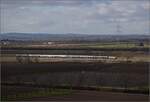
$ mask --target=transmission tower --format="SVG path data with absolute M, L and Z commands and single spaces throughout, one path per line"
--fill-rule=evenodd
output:
M 122 28 L 120 24 L 119 20 L 116 19 L 115 21 L 116 25 L 116 34 L 118 35 L 122 34 Z M 116 40 L 118 43 L 120 38 L 118 36 L 117 38 L 116 36 Z
M 121 34 L 122 33 L 121 26 L 118 21 L 117 23 L 116 21 L 116 32 L 117 34 Z

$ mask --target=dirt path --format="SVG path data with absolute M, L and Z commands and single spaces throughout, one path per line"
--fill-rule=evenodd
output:
M 39 101 L 131 101 L 148 102 L 148 95 L 140 94 L 134 94 L 122 93 L 106 92 L 91 91 L 83 90 L 76 90 L 73 94 L 65 96 L 61 96 L 49 97 L 41 97 L 29 99 L 31 102 L 31 100 L 34 101 L 32 100 Z

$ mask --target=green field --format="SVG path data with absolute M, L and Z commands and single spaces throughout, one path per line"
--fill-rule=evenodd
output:
M 48 88 L 42 88 L 44 89 L 39 89 L 32 91 L 34 90 L 32 90 L 28 92 L 18 93 L 16 92 L 15 94 L 3 96 L 2 95 L 2 99 L 0 100 L 5 101 L 15 101 L 27 99 L 31 99 L 35 97 L 43 97 L 58 96 L 64 96 L 72 94 L 72 90 L 70 89 L 62 89 Z
M 114 42 L 110 43 L 98 43 L 92 44 L 94 43 L 90 44 L 81 45 L 81 47 L 85 47 L 94 48 L 150 48 L 150 44 L 146 43 L 145 43 L 142 45 L 141 46 L 135 43 L 129 43 L 117 42 Z

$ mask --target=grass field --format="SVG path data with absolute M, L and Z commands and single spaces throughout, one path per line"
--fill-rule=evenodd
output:
M 148 43 L 142 43 L 142 45 L 138 44 L 140 43 L 132 42 L 107 42 L 105 43 L 80 43 L 82 44 L 76 43 L 72 44 L 66 43 L 67 44 L 61 43 L 63 44 L 59 43 L 61 44 L 54 44 L 56 43 L 48 45 L 46 44 L 37 44 L 31 45 L 33 44 L 28 44 L 20 45 L 22 44 L 18 45 L 20 44 L 14 45 L 9 44 L 11 45 L 4 45 L 1 47 L 6 48 L 40 48 L 38 47 L 43 48 L 105 48 L 109 49 L 114 48 L 150 48 L 150 44 Z
M 143 46 L 139 46 L 138 44 L 134 43 L 118 42 L 113 42 L 111 43 L 98 43 L 92 44 L 82 45 L 80 45 L 84 47 L 97 48 L 109 48 L 107 49 L 112 48 L 150 48 L 150 45 L 147 43 L 143 44 Z
M 70 89 L 63 89 L 47 88 L 35 88 L 31 87 L 33 88 L 27 87 L 8 86 L 6 87 L 7 86 L 2 86 L 2 92 L 4 92 L 1 98 L 2 98 L 2 101 L 17 101 L 21 100 L 21 101 L 34 98 L 35 97 L 45 97 L 58 96 L 56 97 L 60 96 L 64 96 L 72 94 L 72 90 Z M 13 91 L 13 94 L 7 94 L 11 92 L 8 91 Z M 26 91 L 27 90 L 29 91 Z
M 1 98 L 2 101 L 144 101 L 148 102 L 148 94 L 139 94 L 127 93 L 130 91 L 134 91 L 134 89 L 129 89 L 124 91 L 124 89 L 116 89 L 109 87 L 100 87 L 96 89 L 98 90 L 80 90 L 68 89 L 58 88 L 60 89 L 52 88 L 37 88 L 33 87 L 15 86 L 1 86 L 6 88 L 5 91 L 10 91 L 14 93 L 12 94 L 10 94 L 10 92 Z M 128 92 L 126 93 L 121 93 L 123 92 Z M 4 91 L 4 88 L 2 88 L 3 90 Z

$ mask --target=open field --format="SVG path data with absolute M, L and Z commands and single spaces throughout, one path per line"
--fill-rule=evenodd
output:
M 149 76 L 149 64 L 150 60 L 149 49 L 149 45 L 145 45 L 141 47 L 134 44 L 122 44 L 118 45 L 104 44 L 95 43 L 96 44 L 67 44 L 45 45 L 27 45 L 22 48 L 22 45 L 14 46 L 3 46 L 1 50 L 1 69 L 2 83 L 6 83 L 2 85 L 2 96 L 4 100 L 49 100 L 56 101 L 62 100 L 66 101 L 79 100 L 89 100 L 122 101 L 120 100 L 127 101 L 148 101 L 149 87 L 149 82 L 148 84 Z M 46 60 L 41 58 L 40 60 L 33 62 L 31 59 L 26 62 L 19 62 L 16 58 L 16 54 L 38 54 L 61 55 L 82 55 L 105 56 L 113 56 L 117 57 L 115 63 L 110 63 L 112 61 L 107 60 L 108 63 L 100 61 L 96 62 L 96 61 L 89 62 L 79 58 L 77 62 L 71 59 L 67 59 L 71 61 L 64 61 L 64 59 L 61 61 L 57 61 L 61 59 L 49 59 Z M 64 94 L 62 91 L 56 91 L 54 96 L 52 91 L 42 91 L 44 95 L 40 94 L 36 94 L 34 93 L 38 91 L 40 93 L 42 88 L 36 88 L 23 86 L 27 84 L 32 84 L 36 86 L 45 85 L 49 88 L 55 88 L 56 86 L 61 87 L 67 87 L 67 92 L 66 90 Z M 28 94 L 32 95 L 34 97 L 28 97 Z M 94 90 L 89 90 L 94 87 Z M 71 92 L 69 88 L 72 88 Z M 87 90 L 81 90 L 85 88 Z
M 18 44 L 14 44 L 2 45 L 3 48 L 29 48 L 27 49 L 32 48 L 50 48 L 48 49 L 52 48 L 50 49 L 55 48 L 59 48 L 57 49 L 62 48 L 62 49 L 65 48 L 74 48 L 78 49 L 77 48 L 81 49 L 92 48 L 105 48 L 110 49 L 114 48 L 118 49 L 116 48 L 120 49 L 122 48 L 126 49 L 139 48 L 143 49 L 141 48 L 150 48 L 150 46 L 149 42 L 143 42 L 141 46 L 139 42 L 80 42 L 82 43 L 78 42 L 72 42 L 74 43 L 70 42 L 48 42 L 51 44 L 49 44 L 45 42 L 41 42 L 36 44 L 30 43 Z
M 80 71 L 84 70 L 87 71 L 96 71 L 112 73 L 114 72 L 117 73 L 132 73 L 143 74 L 148 75 L 149 63 L 115 63 L 111 64 L 99 63 L 84 63 L 64 62 L 59 62 L 57 63 L 31 63 L 27 64 L 15 63 L 2 63 L 1 67 L 2 75 L 7 75 L 4 77 L 10 76 L 8 75 L 25 74 L 35 73 L 50 72 L 63 72 Z M 12 69 L 14 70 L 11 70 Z
M 113 87 L 132 88 L 144 88 L 145 86 L 145 92 L 149 91 L 148 90 L 148 74 L 149 63 L 142 63 L 144 62 L 138 63 L 109 63 L 111 64 L 105 63 L 96 63 L 90 62 L 92 63 L 66 62 L 59 62 L 57 63 L 28 63 L 23 64 L 19 63 L 3 63 L 2 66 L 1 70 L 2 74 L 2 82 L 21 83 L 31 83 L 40 85 L 42 84 L 52 86 L 50 87 L 57 86 L 69 86 L 96 87 Z

